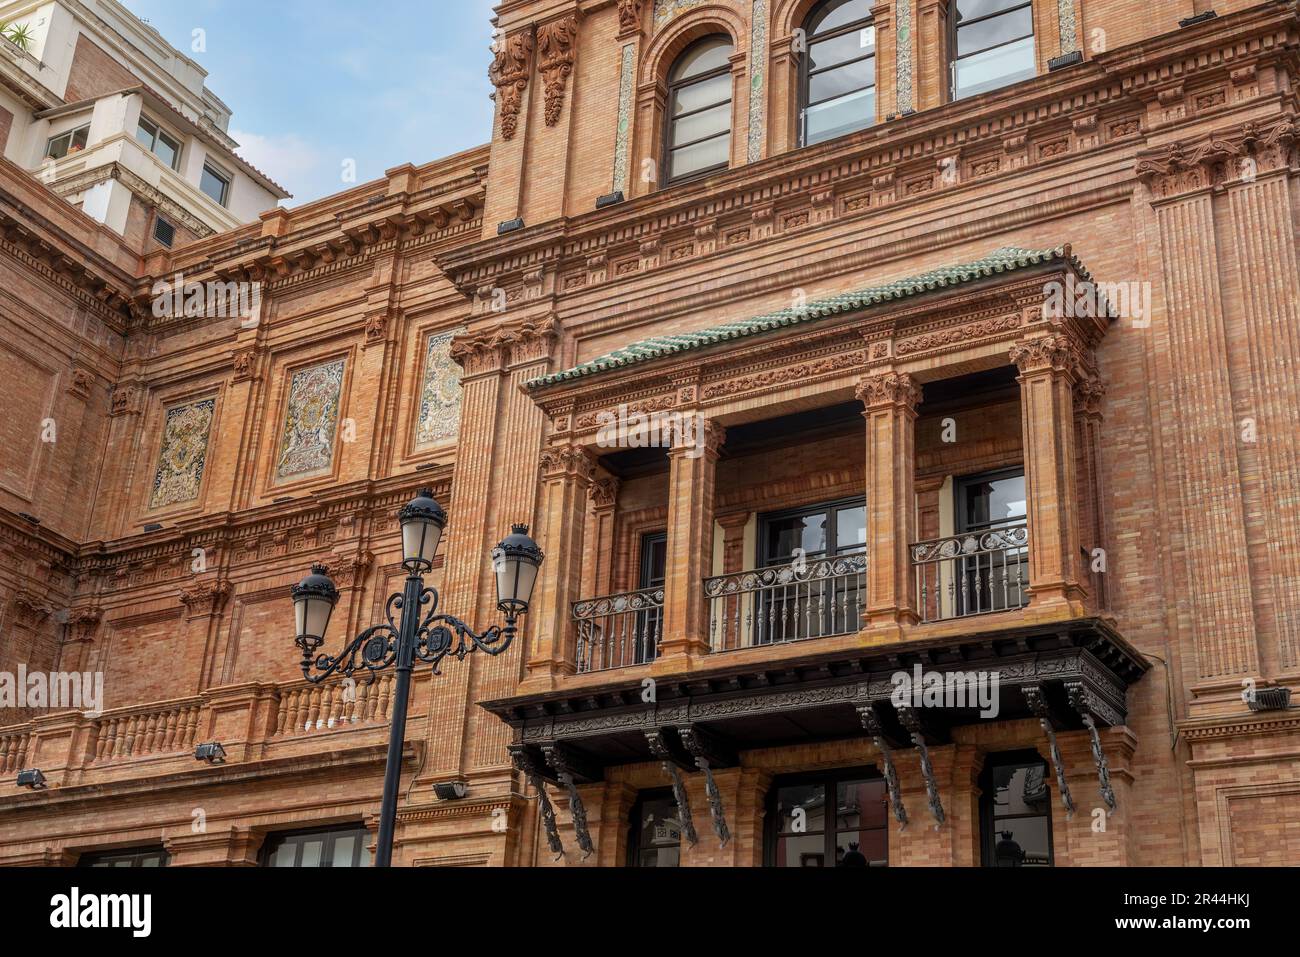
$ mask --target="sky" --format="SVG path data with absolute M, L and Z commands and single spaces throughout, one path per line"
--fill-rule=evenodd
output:
M 491 0 L 122 0 L 129 10 L 158 30 L 167 41 L 208 70 L 207 87 L 233 110 L 229 133 L 241 145 L 240 154 L 294 195 L 285 205 L 296 206 L 382 176 L 386 170 L 408 162 L 421 164 L 489 141 L 493 114 L 487 70 L 491 59 Z M 355 161 L 355 182 L 344 181 L 346 161 Z

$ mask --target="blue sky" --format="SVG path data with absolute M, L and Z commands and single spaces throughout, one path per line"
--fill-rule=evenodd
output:
M 352 186 L 342 180 L 344 160 L 355 159 L 357 183 L 365 182 L 404 162 L 421 163 L 489 141 L 493 114 L 487 70 L 491 58 L 491 0 L 190 0 L 123 0 L 126 6 L 209 72 L 207 86 L 233 110 L 230 131 L 247 159 L 293 193 L 292 207 Z M 194 29 L 205 30 L 206 52 L 192 51 Z

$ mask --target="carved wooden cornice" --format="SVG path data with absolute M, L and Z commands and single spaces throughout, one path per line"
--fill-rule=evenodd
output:
M 579 14 L 575 13 L 541 25 L 537 29 L 536 40 L 539 57 L 539 71 L 543 82 L 545 122 L 547 126 L 555 126 L 559 121 L 562 111 L 566 88 L 574 66 L 577 43 Z
M 527 87 L 535 41 L 534 27 L 530 25 L 524 29 L 506 36 L 489 69 L 489 79 L 496 88 L 495 98 L 500 116 L 501 135 L 504 140 L 511 140 L 516 135 L 523 94 Z
M 1188 142 L 1177 142 L 1139 154 L 1135 172 L 1156 199 L 1165 199 L 1199 190 L 1218 187 L 1233 181 L 1249 181 L 1260 175 L 1281 170 L 1293 170 L 1300 164 L 1300 125 L 1295 114 L 1287 114 L 1266 122 L 1249 122 L 1217 131 Z

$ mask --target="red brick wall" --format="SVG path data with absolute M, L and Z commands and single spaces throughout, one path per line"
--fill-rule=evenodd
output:
M 78 39 L 64 97 L 69 103 L 98 98 L 107 94 L 137 85 L 141 82 L 106 52 L 85 35 L 81 35 Z

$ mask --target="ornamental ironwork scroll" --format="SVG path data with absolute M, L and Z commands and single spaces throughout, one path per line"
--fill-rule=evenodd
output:
M 926 785 L 929 809 L 936 822 L 936 831 L 945 823 L 946 818 L 925 739 L 920 718 L 911 707 L 898 707 L 897 711 L 903 727 L 908 731 L 911 740 L 918 752 L 923 777 Z
M 1048 740 L 1051 759 L 1062 801 L 1067 811 L 1067 820 L 1073 818 L 1076 808 L 1065 776 L 1063 763 L 1049 709 L 1041 685 L 1026 685 L 1020 689 L 1031 711 L 1039 720 Z
M 576 785 L 569 756 L 560 745 L 543 746 L 543 749 L 547 762 L 556 773 L 557 778 L 569 797 L 571 814 L 576 838 L 579 847 L 583 852 L 582 861 L 588 858 L 596 851 L 590 836 L 586 809 Z
M 1093 698 L 1081 682 L 1066 682 L 1067 693 L 1071 706 L 1079 715 L 1090 736 L 1090 745 L 1097 773 L 1101 795 L 1108 809 L 1108 816 L 1117 809 L 1117 800 L 1111 784 L 1109 769 L 1094 716 Z
M 540 811 L 549 847 L 552 853 L 556 855 L 555 862 L 563 858 L 564 850 L 559 834 L 554 810 L 546 793 L 539 767 L 527 751 L 519 747 L 511 747 L 510 752 L 515 767 L 524 774 L 525 778 L 538 795 Z
M 879 716 L 869 703 L 857 707 L 863 727 L 871 737 L 881 757 L 882 770 L 893 814 L 898 822 L 900 833 L 906 829 L 909 823 L 906 810 L 902 801 L 898 778 L 891 751 L 885 738 Z
M 668 744 L 664 739 L 664 731 L 660 729 L 646 732 L 647 741 L 652 754 L 661 760 L 663 769 L 669 775 L 683 833 L 686 837 L 690 847 L 694 847 L 698 842 L 698 838 L 684 785 L 678 766 L 678 762 Z
M 684 745 L 694 758 L 696 766 L 705 774 L 705 789 L 709 804 L 713 827 L 721 848 L 725 848 L 731 839 L 731 835 L 726 819 L 721 795 L 714 778 L 712 770 L 713 763 L 722 763 L 719 759 L 719 747 L 709 734 L 698 728 L 687 727 L 679 729 L 679 734 Z

